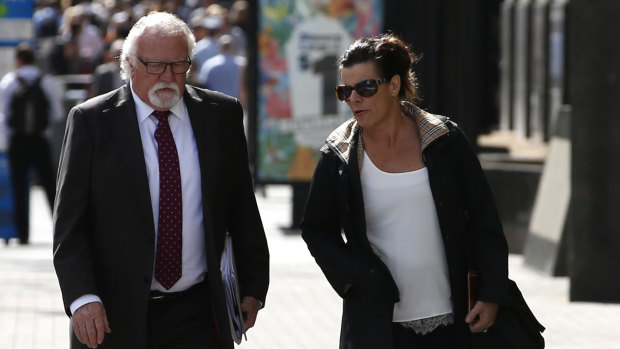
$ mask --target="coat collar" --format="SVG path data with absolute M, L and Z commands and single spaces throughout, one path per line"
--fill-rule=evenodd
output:
M 343 123 L 330 134 L 326 140 L 326 144 L 321 148 L 321 152 L 331 148 L 345 164 L 349 164 L 351 159 L 355 143 L 355 154 L 357 159 L 358 167 L 362 169 L 363 153 L 364 149 L 363 144 L 363 133 L 361 128 L 354 117 Z M 442 136 L 450 132 L 448 128 L 442 120 L 437 116 L 422 110 L 412 103 L 405 101 L 401 101 L 401 109 L 404 114 L 415 119 L 419 128 L 421 137 L 421 147 L 422 151 L 433 142 Z

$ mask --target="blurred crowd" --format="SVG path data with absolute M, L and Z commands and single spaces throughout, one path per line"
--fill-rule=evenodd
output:
M 0 193 L 0 201 L 5 202 L 6 193 L 12 192 L 13 218 L 17 234 L 12 231 L 10 225 L 0 223 L 0 241 L 17 237 L 20 244 L 29 244 L 29 204 L 30 172 L 35 172 L 37 181 L 45 187 L 50 207 L 54 205 L 55 181 L 54 172 L 60 141 L 55 125 L 61 126 L 68 111 L 76 102 L 112 91 L 125 83 L 120 76 L 120 56 L 124 41 L 135 22 L 150 11 L 163 11 L 175 14 L 191 27 L 196 41 L 188 82 L 193 85 L 219 91 L 238 98 L 245 104 L 244 76 L 246 63 L 248 4 L 246 0 L 144 0 L 38 0 L 33 17 L 35 36 L 31 42 L 23 42 L 15 47 L 15 70 L 0 76 Z M 6 207 L 0 207 L 0 218 L 7 216 Z M 56 87 L 64 83 L 64 91 Z
M 41 0 L 37 5 L 33 16 L 38 66 L 44 71 L 53 75 L 82 74 L 93 74 L 88 98 L 111 90 L 123 83 L 119 77 L 118 57 L 123 40 L 136 20 L 151 11 L 164 11 L 173 13 L 188 23 L 192 29 L 197 42 L 189 83 L 219 91 L 238 97 L 244 97 L 242 78 L 246 61 L 246 48 L 248 24 L 248 3 L 244 0 L 225 1 L 207 0 L 93 0 L 89 1 L 75 0 Z

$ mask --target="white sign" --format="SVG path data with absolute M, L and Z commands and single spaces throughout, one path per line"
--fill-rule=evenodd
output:
M 352 43 L 353 39 L 339 21 L 323 16 L 316 16 L 308 19 L 296 26 L 285 48 L 290 80 L 292 119 L 281 121 L 281 131 L 295 131 L 296 143 L 313 148 L 317 148 L 323 143 L 326 136 L 347 118 L 348 108 L 335 97 L 334 89 L 338 82 L 337 58 Z

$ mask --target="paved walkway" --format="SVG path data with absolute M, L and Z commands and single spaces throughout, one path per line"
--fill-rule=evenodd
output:
M 257 196 L 268 237 L 272 259 L 270 289 L 265 310 L 260 311 L 257 326 L 248 332 L 248 341 L 241 344 L 241 348 L 252 349 L 306 348 L 311 349 L 337 348 L 341 307 L 340 299 L 332 290 L 310 256 L 302 240 L 297 234 L 286 235 L 281 228 L 290 225 L 291 209 L 291 192 L 288 186 L 267 186 L 265 196 Z M 41 191 L 35 188 L 32 193 L 32 244 L 28 246 L 0 246 L 0 349 L 68 349 L 68 321 L 62 309 L 60 293 L 51 262 L 51 223 L 50 214 Z M 568 302 L 568 279 L 543 276 L 524 267 L 520 256 L 512 255 L 510 259 L 510 275 L 518 284 L 534 312 L 547 328 L 545 335 L 548 349 L 620 349 L 620 305 Z

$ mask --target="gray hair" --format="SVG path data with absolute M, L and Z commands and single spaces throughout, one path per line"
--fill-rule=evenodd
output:
M 147 29 L 152 29 L 165 36 L 186 36 L 188 44 L 188 58 L 193 59 L 195 43 L 195 38 L 189 26 L 183 21 L 174 15 L 166 12 L 158 12 L 154 11 L 142 17 L 134 24 L 124 42 L 121 55 L 120 54 L 121 78 L 126 81 L 130 79 L 131 75 L 130 70 L 130 65 L 135 67 L 137 64 L 136 53 L 136 47 L 138 39 L 144 34 Z

